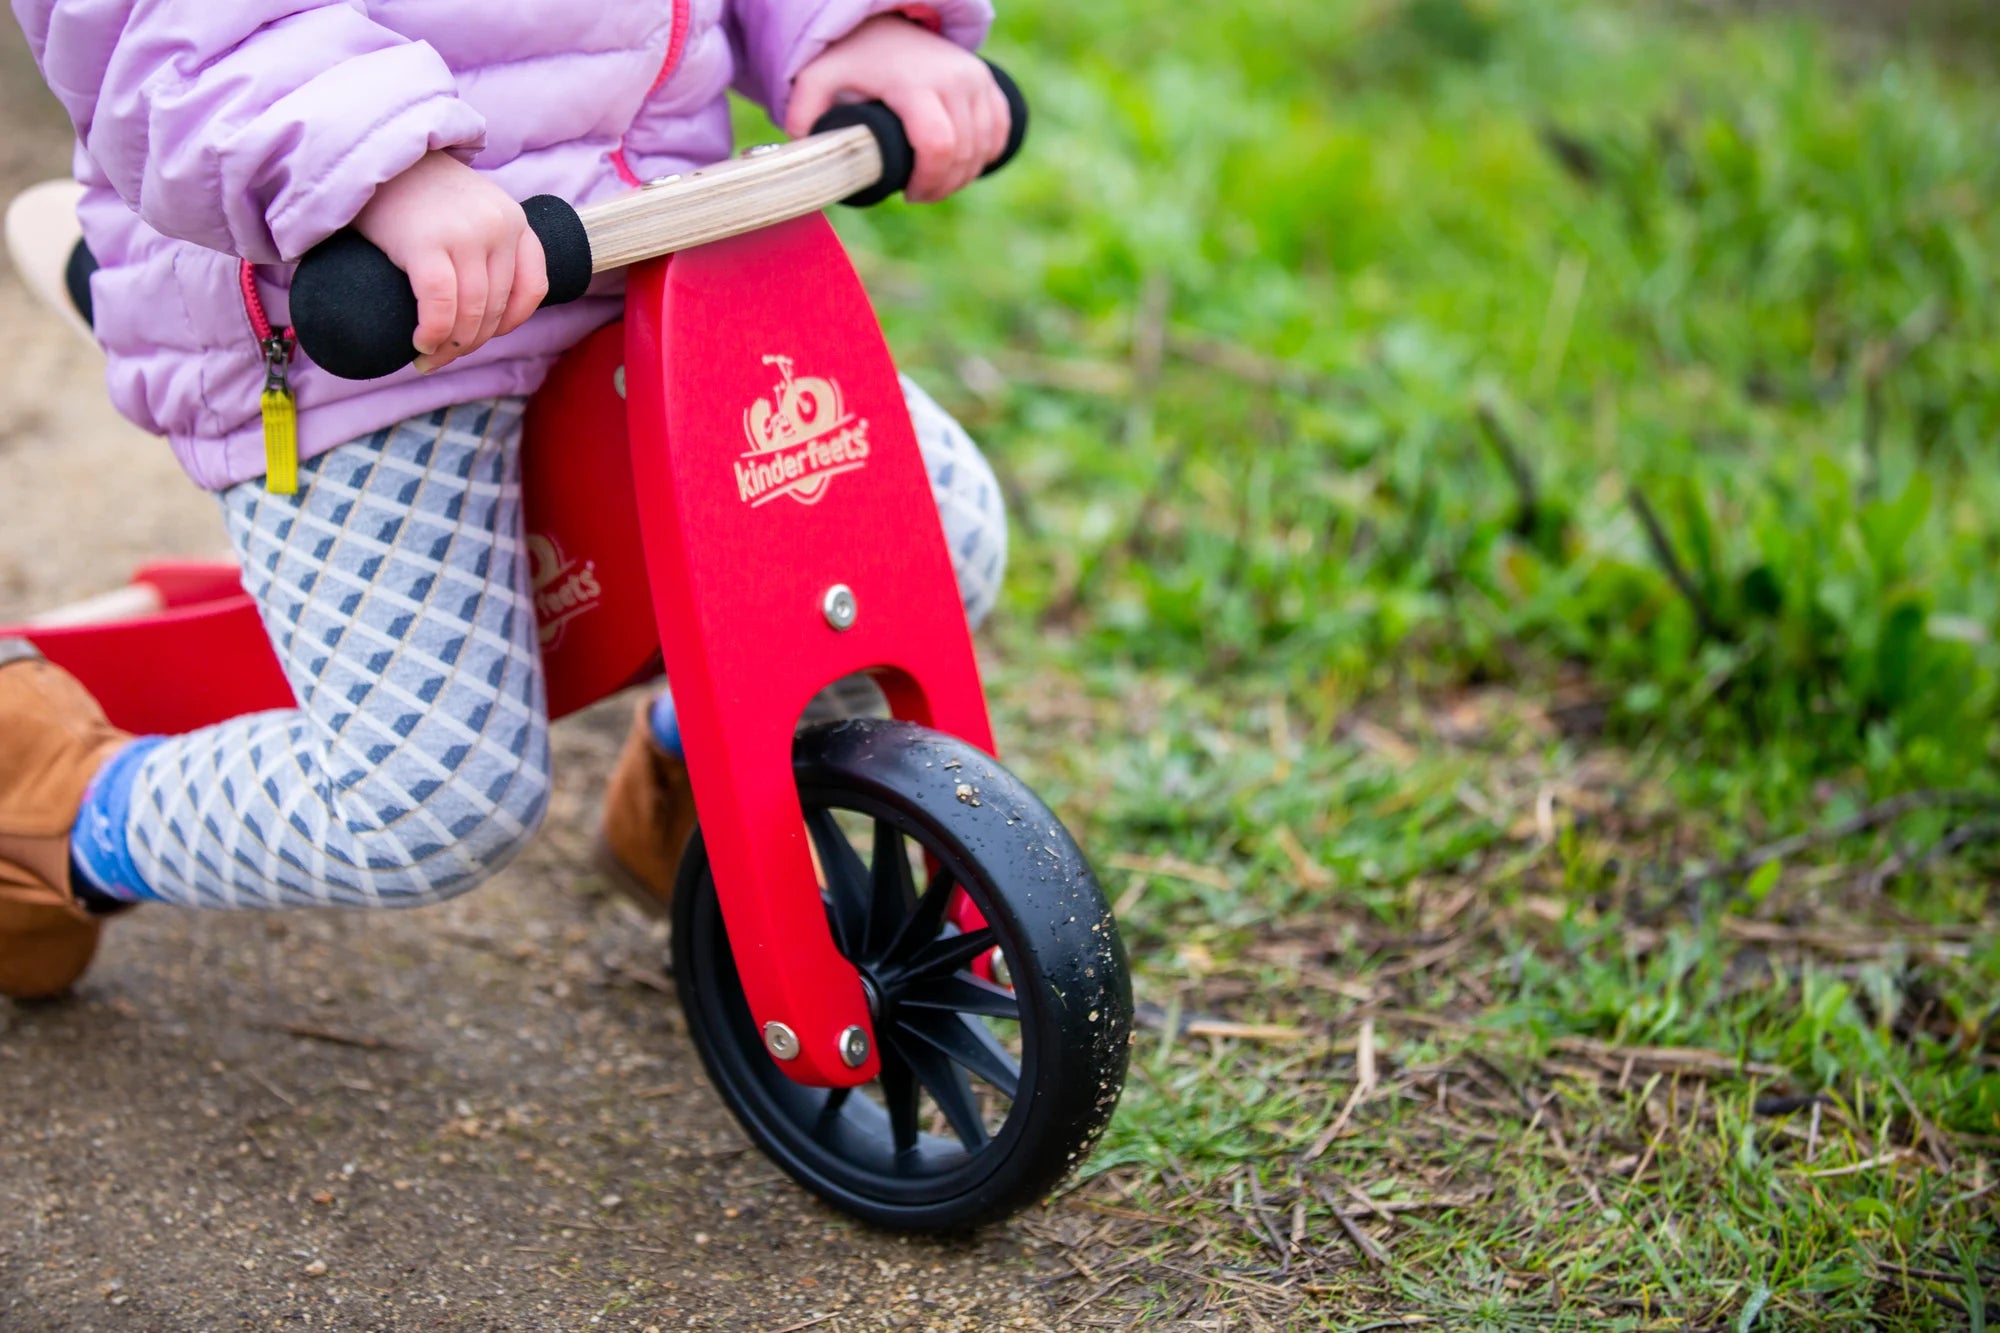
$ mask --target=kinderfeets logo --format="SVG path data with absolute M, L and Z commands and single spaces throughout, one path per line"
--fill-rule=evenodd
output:
M 846 413 L 838 384 L 824 377 L 795 377 L 792 358 L 767 354 L 762 363 L 777 366 L 782 377 L 769 397 L 760 398 L 745 412 L 744 425 L 749 448 L 734 464 L 740 499 L 756 508 L 785 495 L 805 505 L 819 502 L 834 476 L 864 467 L 870 451 L 867 420 Z
M 602 588 L 595 571 L 595 562 L 569 560 L 552 538 L 539 534 L 529 534 L 526 540 L 535 610 L 538 618 L 540 643 L 545 648 L 553 646 L 560 638 L 563 628 L 573 619 L 597 607 L 602 599 Z

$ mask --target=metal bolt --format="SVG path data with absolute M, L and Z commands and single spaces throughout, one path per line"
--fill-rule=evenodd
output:
M 844 631 L 852 627 L 858 618 L 858 605 L 852 590 L 846 584 L 835 584 L 826 590 L 822 603 L 822 612 L 828 624 L 837 631 Z
M 641 188 L 652 189 L 673 184 L 684 179 L 685 173 L 675 173 L 647 180 Z
M 1002 987 L 1012 988 L 1013 982 L 1010 969 L 1001 948 L 997 945 L 989 951 L 989 963 L 994 981 Z
M 764 1040 L 768 1051 L 775 1058 L 782 1061 L 794 1060 L 800 1053 L 800 1044 L 796 1033 L 784 1023 L 773 1021 L 764 1026 Z
M 859 1068 L 867 1061 L 870 1051 L 870 1044 L 867 1034 L 858 1026 L 849 1026 L 840 1035 L 839 1050 L 842 1061 L 850 1068 Z

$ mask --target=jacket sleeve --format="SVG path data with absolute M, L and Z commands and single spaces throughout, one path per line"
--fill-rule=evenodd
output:
M 433 48 L 383 29 L 352 0 L 12 0 L 44 77 L 75 123 L 83 150 L 145 223 L 164 234 L 263 263 L 289 262 L 353 219 L 376 189 L 432 150 L 447 149 L 468 160 L 483 145 L 484 119 L 458 97 L 451 72 Z
M 978 49 L 992 24 L 993 10 L 988 0 L 931 0 L 927 4 L 906 0 L 729 0 L 728 22 L 736 52 L 736 90 L 765 107 L 775 122 L 783 124 L 794 78 L 805 65 L 868 18 L 885 13 L 904 13 L 969 50 Z

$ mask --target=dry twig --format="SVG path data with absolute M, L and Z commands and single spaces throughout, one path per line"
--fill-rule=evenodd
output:
M 1390 1256 L 1379 1244 L 1370 1237 L 1347 1215 L 1339 1202 L 1326 1187 L 1319 1187 L 1317 1192 L 1332 1212 L 1337 1223 L 1366 1261 L 1377 1266 L 1386 1267 L 1390 1265 Z
M 1356 1051 L 1356 1084 L 1333 1121 L 1308 1150 L 1301 1160 L 1310 1163 L 1320 1157 L 1343 1132 L 1360 1103 L 1374 1092 L 1377 1084 L 1375 1056 L 1374 1017 L 1370 1015 L 1362 1020 Z
M 347 1033 L 304 1023 L 290 1023 L 274 1025 L 259 1025 L 263 1030 L 276 1031 L 301 1039 L 366 1050 L 407 1050 L 411 1048 L 372 1035 Z

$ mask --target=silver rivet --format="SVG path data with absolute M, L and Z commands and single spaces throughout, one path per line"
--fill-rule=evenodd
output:
M 858 1026 L 850 1026 L 841 1033 L 839 1048 L 841 1059 L 850 1068 L 859 1068 L 867 1061 L 870 1051 L 870 1044 L 867 1034 Z
M 764 1040 L 768 1051 L 774 1058 L 784 1061 L 795 1059 L 800 1054 L 800 1046 L 796 1033 L 784 1023 L 773 1021 L 764 1026 Z
M 759 157 L 776 151 L 784 145 L 780 143 L 773 142 L 750 146 L 742 152 L 744 157 Z
M 837 631 L 845 631 L 853 626 L 858 616 L 858 605 L 852 589 L 844 584 L 834 584 L 823 595 L 822 612 L 828 624 Z
M 684 179 L 684 173 L 675 173 L 651 179 L 645 182 L 642 188 L 647 189 L 653 189 L 673 184 Z
M 996 946 L 989 952 L 989 964 L 995 984 L 1011 989 L 1013 985 L 1010 968 L 1000 947 Z

